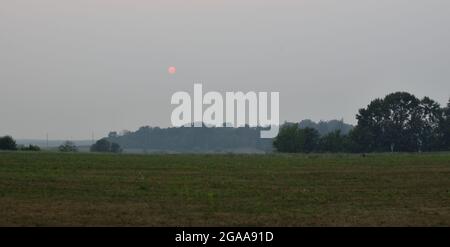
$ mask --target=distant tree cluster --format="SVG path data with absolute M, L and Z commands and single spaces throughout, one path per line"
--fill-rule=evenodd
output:
M 273 140 L 260 138 L 261 127 L 251 127 L 247 126 L 236 128 L 210 128 L 203 125 L 203 127 L 193 128 L 191 127 L 167 128 L 167 129 L 155 127 L 142 127 L 135 132 L 125 131 L 120 134 L 116 132 L 110 132 L 108 136 L 108 140 L 119 143 L 123 147 L 127 149 L 142 150 L 188 152 L 273 152 Z M 316 130 L 322 135 L 338 131 L 344 133 L 348 133 L 354 126 L 347 124 L 340 120 L 320 121 L 318 124 L 310 120 L 303 120 L 298 124 L 302 129 L 306 126 Z
M 165 129 L 157 127 L 154 128 L 146 126 L 141 128 L 135 132 L 126 132 L 119 136 L 116 132 L 111 132 L 108 137 L 109 141 L 118 143 L 123 147 L 128 149 L 149 150 L 174 151 L 185 152 L 217 152 L 243 150 L 250 150 L 250 152 L 258 150 L 262 152 L 270 152 L 273 148 L 271 139 L 261 139 L 260 134 L 261 128 L 246 127 L 236 128 L 231 128 L 197 127 L 189 127 L 169 128 Z
M 122 149 L 119 144 L 112 142 L 105 138 L 99 140 L 94 144 L 90 147 L 91 152 L 97 152 L 116 153 L 121 153 L 122 151 Z
M 375 99 L 365 109 L 360 109 L 357 115 L 358 125 L 346 134 L 342 134 L 339 130 L 321 136 L 317 130 L 307 127 L 302 129 L 299 124 L 284 124 L 274 142 L 275 148 L 280 152 L 364 152 L 406 152 L 439 151 L 450 150 L 450 100 L 447 107 L 441 108 L 438 103 L 427 97 L 420 100 L 413 95 L 405 92 L 398 92 L 387 95 L 384 99 Z

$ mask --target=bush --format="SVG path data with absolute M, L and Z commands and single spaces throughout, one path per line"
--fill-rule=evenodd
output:
M 78 148 L 73 142 L 67 141 L 66 142 L 59 146 L 59 148 L 58 148 L 60 152 L 78 152 Z

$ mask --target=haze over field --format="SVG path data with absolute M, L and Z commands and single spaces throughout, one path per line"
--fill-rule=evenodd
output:
M 421 97 L 427 95 L 444 105 L 450 96 L 450 33 L 447 28 L 450 21 L 450 2 L 446 0 L 306 0 L 299 1 L 175 0 L 154 1 L 132 0 L 42 0 L 38 1 L 16 0 L 0 0 L 0 135 L 9 134 L 17 138 L 44 138 L 47 132 L 51 139 L 90 139 L 93 131 L 97 137 L 106 136 L 110 130 L 134 129 L 146 125 L 169 127 L 171 111 L 170 98 L 175 91 L 192 91 L 194 81 L 202 81 L 205 91 L 280 91 L 280 118 L 287 121 L 341 119 L 354 124 L 354 116 L 358 109 L 365 106 L 373 99 L 394 91 L 407 91 Z M 169 66 L 176 66 L 176 73 L 168 74 Z

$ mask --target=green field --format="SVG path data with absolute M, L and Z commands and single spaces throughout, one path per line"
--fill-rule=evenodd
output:
M 450 153 L 422 154 L 381 154 L 364 156 L 358 155 L 131 155 L 73 154 L 50 153 L 1 152 L 0 157 L 0 226 L 237 226 L 450 226 Z

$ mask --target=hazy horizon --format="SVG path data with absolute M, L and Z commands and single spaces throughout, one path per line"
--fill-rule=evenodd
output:
M 171 95 L 178 90 L 192 92 L 194 82 L 202 82 L 205 91 L 280 91 L 280 121 L 297 122 L 304 119 L 321 120 L 341 119 L 355 125 L 355 114 L 372 100 L 396 91 L 407 91 L 419 97 L 428 96 L 444 105 L 450 97 L 450 35 L 446 24 L 450 22 L 450 2 L 446 0 L 306 0 L 299 1 L 175 0 L 156 1 L 128 0 L 45 0 L 37 1 L 15 0 L 0 0 L 2 6 L 0 13 L 0 135 L 10 134 L 17 139 L 45 139 L 48 132 L 50 139 L 91 140 L 93 132 L 96 138 L 106 136 L 109 131 L 134 130 L 146 125 L 168 127 L 173 106 L 170 102 Z M 176 74 L 169 74 L 167 70 L 171 65 L 177 68 Z

